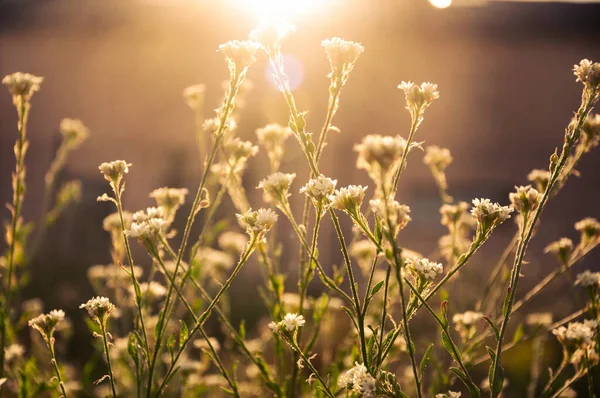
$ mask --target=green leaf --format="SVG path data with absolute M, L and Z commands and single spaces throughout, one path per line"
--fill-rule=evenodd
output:
M 178 348 L 181 349 L 181 347 L 184 341 L 188 338 L 189 334 L 188 328 L 186 324 L 183 320 L 180 320 L 181 325 L 180 329 L 179 338 L 179 343 Z
M 239 326 L 239 334 L 241 339 L 245 341 L 246 335 L 245 321 L 241 319 Z
M 497 328 L 489 317 L 485 316 L 484 317 L 485 320 L 491 328 L 497 340 L 499 339 L 499 332 Z
M 384 283 L 384 281 L 381 281 L 375 285 L 372 289 L 371 292 L 371 296 L 374 296 L 382 287 Z
M 513 336 L 512 343 L 515 344 L 519 342 L 523 338 L 524 334 L 524 326 L 522 322 L 517 328 Z
M 492 377 L 493 367 L 492 363 L 489 370 L 488 379 L 491 390 L 493 385 L 493 391 L 491 391 L 491 397 L 494 398 L 498 397 L 503 388 L 504 379 L 503 370 L 499 363 L 496 375 L 496 383 L 493 382 Z
M 139 363 L 138 349 L 137 344 L 137 340 L 135 334 L 131 333 L 129 335 L 128 341 L 128 345 L 127 347 L 129 356 L 130 356 L 136 365 L 137 367 Z
M 426 367 L 431 358 L 431 353 L 434 346 L 434 344 L 433 343 L 429 345 L 429 346 L 422 358 L 420 364 L 420 368 L 419 366 L 420 371 L 421 379 L 423 379 Z
M 472 382 L 468 375 L 467 375 L 460 369 L 455 367 L 451 367 L 450 370 L 452 372 L 462 381 L 469 390 L 470 394 L 472 398 L 480 397 L 480 391 L 478 387 Z
M 168 340 L 167 345 L 168 350 L 171 358 L 171 363 L 173 363 L 174 353 L 175 346 L 176 340 L 175 335 L 171 335 Z
M 457 358 L 457 357 L 454 351 L 459 352 L 459 350 L 446 332 L 442 332 L 442 341 L 444 346 L 451 356 L 455 361 L 460 362 L 460 358 Z

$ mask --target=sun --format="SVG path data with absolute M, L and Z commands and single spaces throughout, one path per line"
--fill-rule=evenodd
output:
M 280 21 L 294 21 L 299 17 L 319 10 L 327 0 L 238 0 L 237 2 L 242 8 L 256 17 L 259 22 Z

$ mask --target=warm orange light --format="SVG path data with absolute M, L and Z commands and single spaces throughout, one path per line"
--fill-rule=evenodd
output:
M 452 0 L 429 0 L 430 4 L 437 8 L 446 8 L 450 6 L 452 2 Z
M 249 12 L 256 16 L 259 22 L 280 21 L 286 21 L 295 22 L 297 18 L 312 11 L 318 11 L 326 0 L 238 0 L 239 4 Z

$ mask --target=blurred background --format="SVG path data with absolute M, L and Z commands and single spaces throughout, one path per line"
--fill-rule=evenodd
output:
M 182 99 L 183 88 L 196 83 L 206 84 L 206 116 L 219 104 L 228 72 L 223 56 L 216 52 L 218 45 L 232 39 L 244 39 L 265 13 L 289 19 L 298 29 L 283 44 L 300 111 L 308 110 L 308 131 L 319 131 L 326 111 L 329 66 L 319 41 L 335 36 L 360 42 L 366 47 L 341 95 L 340 109 L 333 123 L 342 133 L 331 133 L 322 161 L 322 172 L 338 180 L 338 186 L 370 183 L 365 172 L 354 169 L 355 155 L 351 147 L 367 134 L 408 134 L 410 119 L 398 84 L 403 80 L 437 82 L 441 97 L 429 108 L 416 140 L 449 148 L 455 160 L 447 171 L 450 193 L 459 201 L 485 196 L 506 205 L 513 185 L 523 185 L 531 168 L 547 168 L 549 156 L 561 142 L 566 125 L 579 104 L 581 89 L 570 69 L 583 58 L 600 60 L 600 4 L 580 3 L 435 0 L 386 1 L 314 0 L 292 2 L 260 1 L 142 0 L 66 1 L 0 0 L 0 76 L 21 70 L 45 77 L 41 91 L 34 96 L 28 134 L 31 144 L 27 160 L 27 186 L 24 213 L 28 221 L 40 218 L 44 174 L 60 142 L 59 123 L 65 117 L 80 118 L 90 128 L 91 137 L 71 158 L 60 180 L 79 178 L 83 184 L 83 198 L 45 235 L 33 262 L 31 279 L 23 298 L 40 297 L 49 309 L 62 308 L 75 320 L 83 316 L 76 307 L 93 293 L 85 275 L 89 265 L 110 263 L 108 234 L 102 230 L 101 220 L 114 210 L 108 203 L 97 203 L 95 198 L 109 189 L 96 167 L 103 161 L 124 159 L 134 164 L 127 178 L 125 206 L 130 212 L 153 204 L 147 193 L 160 186 L 185 187 L 195 192 L 201 171 L 196 145 L 193 114 Z M 600 217 L 600 156 L 593 152 L 580 163 L 581 178 L 573 178 L 547 208 L 540 231 L 531 246 L 521 285 L 524 292 L 557 266 L 555 259 L 541 253 L 545 245 L 563 236 L 578 239 L 572 224 L 585 217 Z M 413 222 L 400 234 L 402 245 L 425 254 L 432 253 L 445 230 L 439 223 L 439 196 L 430 173 L 422 161 L 422 152 L 413 151 L 398 194 L 401 202 L 411 206 Z M 281 95 L 268 78 L 267 59 L 262 54 L 248 74 L 254 84 L 241 115 L 240 137 L 256 142 L 255 129 L 272 122 L 287 123 L 288 113 Z M 500 253 L 513 235 L 515 226 L 508 222 L 472 261 L 458 285 L 456 310 L 471 309 Z M 0 91 L 0 203 L 11 201 L 10 175 L 14 168 L 13 145 L 17 137 L 16 114 L 9 93 Z M 257 264 L 250 265 L 233 289 L 233 318 L 259 318 L 262 308 L 254 282 L 260 282 Z M 553 311 L 558 319 L 579 308 L 566 277 L 552 284 L 526 311 Z M 244 181 L 254 207 L 263 206 L 261 194 L 253 188 L 267 174 L 267 161 L 264 151 L 251 160 Z M 309 172 L 297 143 L 289 139 L 281 171 L 298 173 L 294 190 L 302 186 Z M 321 235 L 321 256 L 323 264 L 339 264 L 341 259 L 336 238 L 328 224 Z M 577 267 L 598 270 L 598 254 L 593 255 Z M 283 241 L 292 237 L 288 222 L 277 225 Z M 294 245 L 285 267 L 294 275 L 296 267 Z M 294 194 L 292 201 L 300 215 L 303 197 Z M 519 349 L 511 351 L 508 361 L 519 362 Z M 75 340 L 70 351 L 82 353 L 82 343 Z M 134 255 L 143 263 L 148 261 L 138 246 Z M 519 373 L 507 376 L 519 386 Z M 3 210 L 1 219 L 9 220 L 9 211 Z M 321 286 L 312 284 L 315 295 Z

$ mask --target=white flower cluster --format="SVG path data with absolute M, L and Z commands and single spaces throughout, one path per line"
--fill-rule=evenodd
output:
M 423 159 L 424 163 L 431 168 L 436 169 L 441 171 L 445 169 L 452 163 L 453 159 L 449 149 L 433 145 L 425 148 L 425 155 Z
M 275 322 L 270 322 L 268 326 L 274 332 L 285 330 L 288 332 L 291 332 L 305 325 L 305 320 L 303 316 L 296 313 L 287 313 L 281 321 L 277 323 Z
M 581 127 L 581 131 L 583 132 L 585 139 L 585 144 L 587 150 L 598 145 L 600 141 L 600 113 L 593 116 L 589 115 L 585 120 Z
M 167 225 L 167 221 L 165 221 L 165 213 L 163 207 L 148 207 L 145 211 L 141 210 L 133 214 L 133 221 L 130 226 L 126 231 L 127 236 L 144 240 L 154 241 Z
M 531 182 L 535 183 L 536 189 L 540 192 L 544 192 L 548 185 L 551 176 L 551 172 L 547 170 L 538 169 L 534 169 L 528 174 L 527 179 Z
M 198 84 L 186 87 L 183 91 L 183 97 L 185 101 L 190 108 L 195 111 L 201 111 L 204 103 L 204 99 L 206 88 L 205 84 Z
M 403 205 L 398 202 L 390 195 L 387 200 L 387 212 L 386 209 L 386 201 L 382 199 L 374 199 L 369 201 L 370 207 L 374 214 L 376 214 L 381 220 L 386 220 L 388 216 L 395 233 L 396 234 L 408 224 L 412 219 L 409 214 L 411 210 L 408 205 Z
M 270 209 L 259 208 L 256 212 L 250 209 L 243 214 L 236 214 L 239 221 L 246 229 L 246 232 L 251 236 L 261 236 L 272 228 L 278 218 L 277 214 Z
M 472 203 L 474 207 L 471 209 L 471 213 L 477 221 L 478 225 L 478 232 L 482 234 L 486 234 L 494 228 L 502 223 L 510 217 L 510 213 L 514 210 L 510 207 L 506 206 L 502 206 L 497 203 L 493 203 L 488 199 L 473 199 Z
M 275 51 L 279 51 L 281 42 L 287 35 L 296 29 L 293 25 L 281 22 L 272 22 L 268 23 L 262 23 L 255 29 L 251 31 L 250 38 L 256 42 L 266 51 L 269 56 L 273 55 Z
M 29 101 L 34 92 L 39 91 L 41 83 L 43 82 L 43 77 L 39 77 L 28 73 L 17 72 L 6 76 L 2 79 L 2 83 L 6 86 L 13 97 L 13 101 L 19 100 L 25 102 Z
M 574 344 L 576 345 L 590 344 L 598 329 L 598 321 L 594 320 L 585 320 L 582 322 L 575 322 L 569 323 L 567 327 L 561 326 L 553 330 L 552 332 L 562 344 Z
M 600 272 L 592 272 L 586 269 L 585 271 L 577 275 L 575 285 L 579 285 L 583 287 L 600 287 Z
M 18 344 L 12 344 L 5 348 L 5 362 L 10 363 L 21 358 L 24 354 L 25 353 L 25 349 L 22 345 Z
M 403 82 L 397 87 L 403 90 L 405 94 L 406 106 L 414 120 L 421 120 L 424 111 L 435 99 L 439 98 L 439 92 L 437 91 L 438 85 L 427 82 L 423 82 L 420 86 L 415 84 L 412 82 Z
M 296 175 L 295 173 L 288 174 L 279 172 L 277 172 L 268 176 L 259 182 L 257 189 L 263 189 L 264 193 L 264 200 L 267 202 L 275 202 L 279 204 L 286 202 L 288 197 L 290 196 L 289 189 Z
M 238 254 L 243 251 L 248 241 L 247 236 L 241 233 L 230 231 L 226 231 L 220 235 L 218 239 L 218 243 L 219 247 L 227 252 Z
M 75 119 L 66 118 L 61 121 L 59 130 L 63 137 L 65 145 L 69 150 L 78 148 L 88 137 L 89 135 L 89 129 L 85 126 L 81 120 Z
M 467 312 L 456 314 L 453 316 L 452 320 L 455 325 L 455 329 L 460 335 L 463 340 L 464 341 L 471 338 L 475 335 L 476 329 L 476 323 L 483 318 L 484 315 L 480 312 L 470 311 L 465 311 Z
M 124 174 L 129 173 L 129 168 L 132 164 L 126 162 L 122 160 L 118 160 L 110 162 L 103 162 L 99 167 L 100 172 L 103 174 L 105 179 L 113 184 L 118 185 Z
M 596 90 L 600 85 L 600 64 L 586 59 L 582 59 L 579 64 L 575 64 L 573 70 L 576 77 L 576 81 L 582 82 L 585 86 L 587 88 L 591 90 Z
M 377 248 L 374 243 L 369 240 L 355 240 L 351 245 L 349 249 L 351 255 L 356 258 L 359 265 L 362 270 L 366 272 L 370 269 L 372 261 L 373 261 L 377 253 Z
M 600 223 L 597 219 L 593 218 L 586 218 L 575 223 L 575 229 L 581 233 L 582 237 L 582 243 L 586 245 L 597 240 L 600 236 Z
M 95 289 L 99 287 L 106 287 L 113 288 L 124 285 L 131 280 L 129 274 L 123 270 L 120 266 L 112 264 L 107 265 L 94 265 L 87 269 L 87 276 L 90 282 Z M 134 272 L 137 279 L 143 274 L 143 269 L 138 266 L 134 266 Z
M 409 259 L 406 259 L 406 265 L 409 271 L 411 271 L 415 276 L 419 278 L 423 278 L 428 281 L 432 281 L 436 279 L 443 272 L 443 268 L 442 264 L 431 261 L 426 258 L 413 258 Z
M 398 135 L 396 136 L 385 136 L 373 134 L 364 137 L 360 144 L 355 144 L 354 149 L 358 154 L 356 165 L 358 169 L 366 169 L 373 180 L 379 182 L 383 173 L 384 177 L 401 159 L 407 144 L 406 140 Z
M 516 192 L 510 193 L 509 198 L 514 209 L 521 213 L 526 214 L 532 211 L 537 209 L 539 205 L 543 195 L 534 188 L 529 185 L 525 186 L 515 186 Z
M 33 328 L 39 331 L 45 339 L 51 338 L 53 333 L 55 329 L 59 324 L 65 320 L 65 314 L 63 310 L 53 310 L 46 314 L 41 314 L 32 319 L 28 321 L 28 325 Z
M 334 38 L 322 40 L 321 44 L 325 51 L 330 64 L 330 76 L 334 82 L 340 81 L 342 85 L 346 82 L 349 74 L 352 70 L 357 59 L 364 51 L 364 47 L 360 44 L 355 42 L 342 39 L 338 37 L 334 37 Z
M 364 199 L 365 193 L 368 187 L 364 187 L 359 185 L 349 185 L 348 187 L 344 187 L 339 189 L 340 190 L 335 190 L 334 194 L 330 198 L 334 208 L 345 211 L 350 212 L 354 212 L 359 209 Z
M 213 249 L 209 247 L 203 247 L 198 250 L 196 257 L 196 261 L 199 265 L 202 274 L 207 276 L 209 275 L 218 278 L 223 272 L 231 269 L 235 263 L 235 259 L 229 254 L 222 251 Z
M 548 245 L 544 250 L 545 253 L 551 253 L 556 255 L 560 261 L 564 263 L 568 263 L 571 257 L 573 250 L 573 243 L 571 239 L 562 237 L 559 240 Z
M 460 202 L 455 205 L 449 204 L 445 204 L 440 207 L 441 220 L 441 224 L 448 226 L 453 226 L 457 224 L 463 217 L 466 213 L 469 207 L 468 203 L 464 202 Z
M 107 318 L 110 314 L 115 308 L 108 298 L 99 296 L 89 300 L 85 303 L 80 305 L 79 309 L 84 309 L 88 311 L 89 316 L 95 320 L 100 323 L 105 322 Z
M 234 40 L 220 45 L 219 49 L 225 56 L 232 74 L 237 73 L 239 74 L 244 72 L 250 65 L 256 61 L 256 53 L 260 46 L 256 41 L 242 41 Z
M 356 362 L 354 367 L 349 370 L 339 378 L 339 384 L 344 387 L 356 393 L 361 394 L 365 397 L 376 397 L 376 381 L 374 377 L 369 374 L 367 369 L 364 365 Z
M 182 205 L 184 204 L 186 195 L 190 192 L 184 188 L 173 188 L 163 187 L 153 190 L 149 195 L 149 197 L 154 199 L 159 207 L 170 211 L 178 209 Z
M 105 217 L 103 221 L 103 229 L 108 232 L 117 231 L 121 231 L 122 228 L 120 216 L 118 212 L 115 212 Z M 128 228 L 132 221 L 132 213 L 125 211 L 122 214 L 124 223 L 126 228 Z
M 266 150 L 271 163 L 272 170 L 275 171 L 279 168 L 284 152 L 284 144 L 287 139 L 292 133 L 291 129 L 286 126 L 282 126 L 276 123 L 272 123 L 256 130 L 256 134 L 258 138 L 259 143 L 264 146 Z
M 325 176 L 321 174 L 316 178 L 312 179 L 304 186 L 300 189 L 300 193 L 304 193 L 312 200 L 315 207 L 322 207 L 328 204 L 331 196 L 334 194 L 337 180 L 332 179 Z
M 462 396 L 461 392 L 457 392 L 450 391 L 449 390 L 447 394 L 436 394 L 435 398 L 459 398 Z
M 230 140 L 224 144 L 225 149 L 228 154 L 230 161 L 235 164 L 237 162 L 241 160 L 246 160 L 251 157 L 256 155 L 259 149 L 258 146 L 253 145 L 251 141 L 243 141 L 238 138 L 235 138 Z
M 159 283 L 155 281 L 150 281 L 149 283 L 145 282 L 139 283 L 139 288 L 143 297 L 147 298 L 151 301 L 158 300 L 166 296 L 167 292 L 166 287 Z M 129 292 L 132 297 L 135 297 L 135 289 L 133 285 L 129 285 L 128 288 Z

